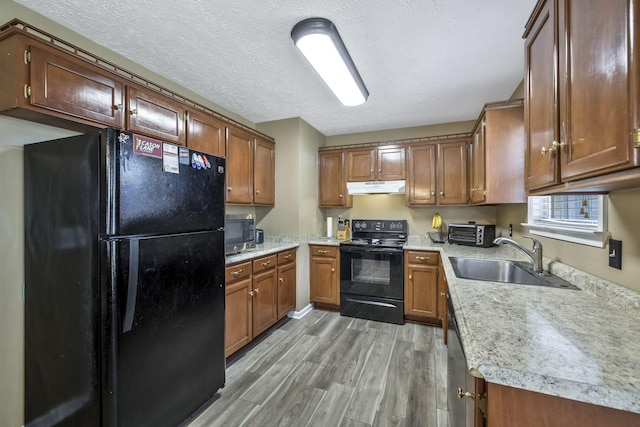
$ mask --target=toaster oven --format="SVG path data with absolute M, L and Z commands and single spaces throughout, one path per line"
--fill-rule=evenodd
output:
M 470 246 L 485 247 L 493 246 L 493 241 L 495 238 L 495 225 L 489 224 L 482 224 L 468 223 L 466 224 L 449 224 L 448 233 L 448 241 L 451 243 Z

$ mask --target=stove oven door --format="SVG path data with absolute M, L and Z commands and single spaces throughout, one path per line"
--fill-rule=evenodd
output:
M 340 293 L 362 296 L 370 296 L 400 300 L 404 300 L 403 253 L 402 249 L 354 246 L 341 246 L 340 263 Z

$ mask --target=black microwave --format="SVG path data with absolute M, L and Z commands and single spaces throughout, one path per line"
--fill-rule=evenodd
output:
M 239 253 L 255 247 L 255 226 L 253 216 L 250 214 L 242 214 L 238 215 L 226 215 L 225 218 L 224 234 L 225 246 L 225 255 L 227 255 Z
M 466 224 L 449 224 L 448 233 L 448 239 L 449 243 L 453 243 L 463 245 L 482 247 L 488 247 L 493 246 L 493 241 L 495 238 L 495 225 L 468 223 Z

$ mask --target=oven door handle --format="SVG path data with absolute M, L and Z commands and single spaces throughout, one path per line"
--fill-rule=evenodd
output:
M 399 248 L 376 248 L 361 246 L 341 246 L 340 251 L 344 253 L 382 253 L 386 254 L 397 253 L 403 253 L 403 249 Z

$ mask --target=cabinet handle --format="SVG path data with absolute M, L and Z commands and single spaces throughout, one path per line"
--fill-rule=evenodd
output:
M 459 399 L 466 398 L 475 398 L 475 393 L 465 392 L 460 388 L 458 388 L 457 393 Z
M 252 298 L 254 295 L 254 291 L 250 291 L 249 294 Z
M 236 277 L 241 273 L 243 272 L 243 269 L 239 269 L 239 270 L 232 272 L 231 271 L 231 275 Z
M 262 265 L 264 267 L 268 267 L 266 266 L 270 265 L 271 261 L 265 261 L 267 262 L 263 262 Z
M 551 153 L 556 151 L 562 146 L 567 145 L 564 143 L 560 143 L 560 145 L 557 141 L 553 141 L 552 145 L 549 147 L 542 147 L 541 149 L 541 153 L 542 155 L 546 155 L 547 153 Z
M 444 192 L 440 192 L 440 194 L 439 192 L 440 196 L 444 196 Z
M 372 170 L 371 168 L 370 173 L 373 174 L 374 172 L 373 168 Z
M 322 254 L 326 254 L 329 252 L 326 250 L 318 250 L 318 253 Z
M 339 198 L 343 198 L 343 195 L 341 194 L 339 194 Z
M 378 173 L 381 173 L 383 171 L 380 169 L 378 169 Z
M 331 272 L 335 272 L 335 268 L 333 267 L 332 266 Z
M 435 196 L 435 192 L 432 191 L 431 194 L 433 196 Z
M 283 283 L 281 282 L 283 282 L 283 278 L 279 278 L 279 282 Z
M 134 115 L 138 114 L 138 110 L 136 109 L 134 109 L 130 111 L 130 115 Z
M 255 193 L 257 194 L 260 194 L 260 191 L 258 190 L 257 189 Z
M 443 297 L 447 296 L 446 295 L 446 293 L 444 292 L 440 292 L 440 295 Z
M 412 280 L 412 275 L 409 275 L 409 280 Z
M 288 259 L 287 260 L 291 258 L 291 254 L 288 254 L 284 256 L 284 259 Z
M 114 111 L 115 110 L 119 110 L 123 108 L 123 105 L 121 104 L 117 104 L 113 106 Z
M 259 288 L 255 288 L 254 291 L 257 295 L 259 291 Z
M 228 187 L 227 190 L 229 192 L 233 191 L 232 190 L 232 187 Z
M 427 257 L 421 256 L 417 256 L 416 258 L 419 260 L 423 261 L 425 260 L 429 260 L 430 257 L 426 256 Z

